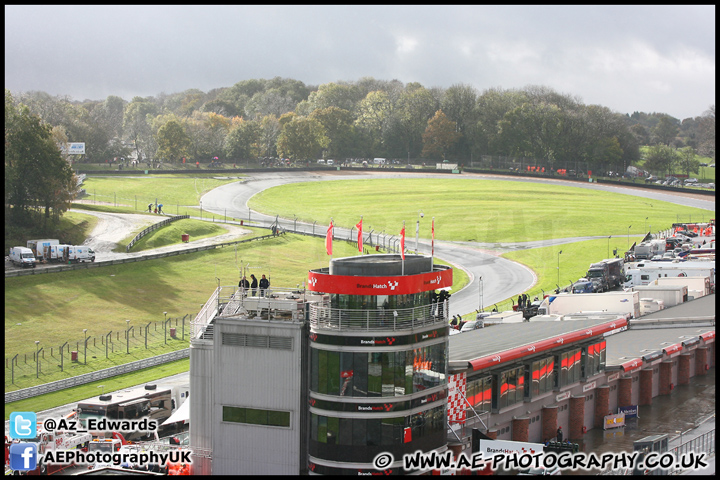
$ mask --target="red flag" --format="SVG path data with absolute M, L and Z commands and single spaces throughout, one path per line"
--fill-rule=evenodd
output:
M 434 218 L 433 216 L 432 223 L 432 232 L 431 251 L 431 256 L 434 257 L 434 239 L 435 235 L 434 222 Z
M 405 252 L 404 254 L 405 246 L 405 226 L 403 223 L 403 227 L 400 233 L 401 237 L 401 243 L 400 241 L 401 249 L 401 256 L 404 261 L 405 257 Z
M 362 227 L 362 216 L 360 221 L 357 225 L 356 223 L 356 227 L 358 230 L 358 234 L 357 239 L 358 249 L 362 254 L 363 248 Z
M 332 248 L 333 224 L 331 219 L 331 221 L 327 231 L 325 242 L 326 250 L 328 255 L 332 256 Z

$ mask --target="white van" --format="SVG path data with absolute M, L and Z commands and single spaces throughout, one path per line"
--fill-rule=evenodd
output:
M 31 249 L 20 246 L 17 247 L 11 247 L 9 253 L 9 257 L 11 262 L 17 266 L 28 267 L 36 268 L 36 260 L 34 255 Z
M 318 159 L 317 162 L 317 164 L 323 164 L 323 165 L 325 164 L 325 160 L 323 159 Z
M 374 158 L 373 161 L 373 163 L 378 165 L 382 165 L 386 163 L 386 159 L 384 158 Z
M 326 162 L 327 165 L 334 165 L 334 160 L 332 159 L 328 159 Z

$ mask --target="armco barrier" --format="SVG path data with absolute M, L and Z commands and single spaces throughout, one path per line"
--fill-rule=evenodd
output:
M 136 243 L 142 238 L 149 233 L 177 220 L 186 219 L 191 217 L 188 215 L 179 215 L 167 219 L 152 225 L 141 232 L 135 236 L 133 240 L 128 244 L 126 248 L 126 252 L 129 252 L 132 247 Z
M 221 243 L 213 245 L 209 245 L 157 254 L 144 255 L 140 257 L 132 257 L 89 263 L 83 263 L 68 265 L 60 265 L 49 268 L 40 268 L 9 270 L 5 272 L 5 278 L 20 276 L 59 272 L 93 268 L 104 266 L 156 259 L 183 254 L 191 253 L 244 243 L 266 239 L 274 237 L 271 234 L 233 242 Z
M 188 358 L 190 349 L 185 349 L 176 351 L 101 370 L 53 382 L 10 392 L 5 393 L 5 404 L 17 401 L 93 382 L 93 381 L 102 380 L 118 375 L 126 373 L 131 373 L 141 369 L 159 365 L 184 358 Z

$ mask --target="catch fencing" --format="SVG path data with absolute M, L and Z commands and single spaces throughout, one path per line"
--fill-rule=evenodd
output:
M 151 232 L 163 227 L 171 223 L 179 220 L 191 218 L 189 215 L 178 215 L 154 224 L 148 227 L 136 235 L 132 241 L 128 244 L 126 248 L 126 252 L 129 252 L 130 250 L 138 241 Z
M 145 368 L 152 367 L 189 357 L 190 348 L 186 348 L 165 354 L 85 374 L 45 384 L 5 393 L 5 404 L 17 401 L 82 385 L 96 381 L 127 373 L 132 373 Z

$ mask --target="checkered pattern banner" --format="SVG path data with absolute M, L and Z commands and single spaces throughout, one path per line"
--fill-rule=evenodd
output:
M 466 373 L 460 373 L 458 374 L 450 375 L 448 387 L 448 421 L 450 424 L 457 423 L 465 423 L 466 417 L 465 399 L 466 393 Z

